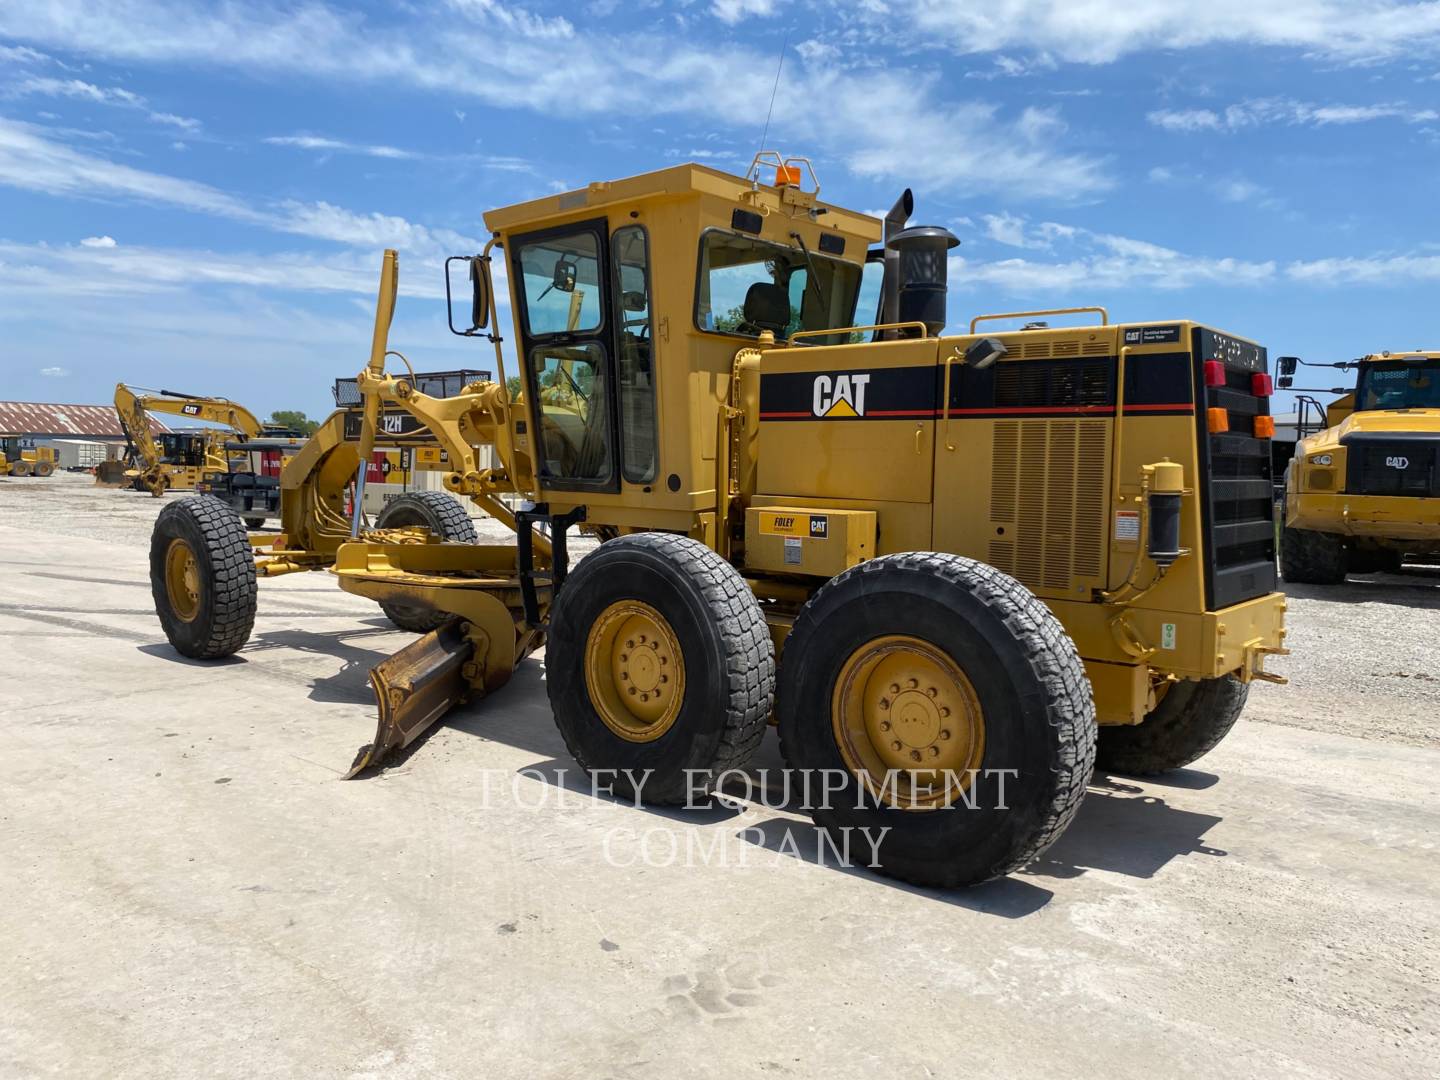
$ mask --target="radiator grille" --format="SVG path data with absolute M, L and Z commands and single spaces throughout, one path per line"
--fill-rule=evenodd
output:
M 1031 359 L 1066 358 L 1080 356 L 1107 356 L 1112 354 L 1112 345 L 1108 339 L 1092 341 L 1083 341 L 1077 339 L 1058 339 L 1038 341 L 1012 340 L 1005 340 L 1004 343 L 1012 358 Z
M 1113 403 L 1112 367 L 1109 361 L 1047 364 L 1006 363 L 997 366 L 994 384 L 994 406 L 999 407 L 1065 407 L 1090 405 L 1103 406 Z
M 1038 591 L 1069 591 L 1079 584 L 1090 585 L 1102 577 L 1106 532 L 1105 508 L 1108 422 L 1102 419 L 997 421 L 992 440 L 991 519 L 998 532 L 990 542 L 990 562 Z

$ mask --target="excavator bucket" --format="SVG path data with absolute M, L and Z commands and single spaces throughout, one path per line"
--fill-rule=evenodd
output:
M 422 636 L 372 669 L 370 676 L 378 704 L 378 723 L 373 742 L 361 747 L 345 779 L 354 778 L 366 769 L 379 763 L 390 751 L 407 746 L 472 693 L 472 685 L 462 672 L 474 656 L 474 644 L 460 629 L 460 621 L 453 621 Z
M 119 487 L 128 485 L 130 481 L 126 474 L 126 464 L 122 461 L 112 459 L 102 462 L 96 466 L 94 471 L 96 486 Z

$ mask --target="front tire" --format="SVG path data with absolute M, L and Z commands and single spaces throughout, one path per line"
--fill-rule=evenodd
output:
M 1091 688 L 1073 643 L 1051 611 L 1017 580 L 991 567 L 951 554 L 918 552 L 887 556 L 855 566 L 821 588 L 803 608 L 784 647 L 777 709 L 782 752 L 803 792 L 828 796 L 808 799 L 813 820 L 828 833 L 837 850 L 854 850 L 852 830 L 862 839 L 880 837 L 874 869 L 916 884 L 940 887 L 972 885 L 1008 874 L 1037 857 L 1066 829 L 1083 799 L 1094 762 L 1096 723 Z
M 422 491 L 400 495 L 385 506 L 376 521 L 375 529 L 422 527 L 446 542 L 476 545 L 478 538 L 473 522 L 460 502 L 448 493 L 436 491 Z M 380 606 L 386 617 L 400 629 L 421 634 L 435 630 L 454 616 L 424 608 L 382 601 Z
M 196 496 L 173 502 L 161 509 L 151 535 L 150 575 L 156 611 L 169 642 L 184 656 L 199 659 L 213 659 L 232 655 L 245 644 L 253 628 L 258 592 L 253 554 L 242 522 L 228 505 L 213 496 Z
M 1171 687 L 1153 711 L 1138 725 L 1102 727 L 1099 732 L 1098 766 L 1107 771 L 1137 775 L 1155 775 L 1186 766 L 1213 750 L 1233 728 L 1247 701 L 1249 688 L 1232 675 L 1212 679 L 1183 681 Z
M 547 691 L 558 729 L 577 763 L 620 793 L 654 804 L 677 805 L 708 793 L 723 772 L 744 767 L 761 741 L 774 698 L 775 668 L 773 645 L 759 603 L 734 567 L 699 541 L 673 534 L 641 533 L 609 540 L 580 562 L 567 579 L 552 609 L 546 652 Z
M 1280 557 L 1281 574 L 1285 581 L 1304 584 L 1333 585 L 1344 583 L 1348 568 L 1348 556 L 1343 538 L 1332 534 L 1287 527 L 1282 530 Z

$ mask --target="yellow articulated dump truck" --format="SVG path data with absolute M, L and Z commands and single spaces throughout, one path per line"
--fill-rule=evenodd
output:
M 1285 474 L 1285 521 L 1279 562 L 1286 582 L 1339 585 L 1347 575 L 1399 570 L 1406 556 L 1430 559 L 1440 554 L 1440 352 L 1384 352 L 1333 364 L 1306 364 L 1358 372 L 1354 388 L 1338 387 L 1329 392 L 1344 395 L 1327 407 L 1318 406 L 1324 418 L 1321 429 L 1301 437 Z M 1280 359 L 1280 386 L 1290 389 L 1300 359 L 1286 356 Z
M 1229 731 L 1269 656 L 1284 652 L 1284 598 L 1276 592 L 1267 353 L 1255 343 L 1185 320 L 1114 326 L 1098 308 L 1087 326 L 1035 327 L 1035 312 L 977 318 L 963 334 L 945 335 L 948 231 L 909 225 L 910 192 L 881 220 L 822 201 L 808 162 L 763 154 L 743 178 L 691 163 L 488 212 L 486 249 L 448 262 L 446 279 L 470 278 L 457 333 L 492 341 L 498 377 L 432 396 L 389 344 L 398 259 L 385 253 L 371 355 L 359 378 L 358 438 L 347 442 L 339 413 L 283 468 L 281 534 L 250 540 L 232 516 L 202 497 L 169 504 L 155 523 L 150 559 L 156 608 L 169 641 L 188 657 L 223 657 L 245 645 L 257 605 L 256 577 L 321 569 L 422 635 L 371 672 L 381 718 L 351 775 L 411 741 L 459 702 L 502 686 L 523 657 L 543 645 L 553 716 L 572 755 L 602 783 L 654 804 L 685 804 L 747 765 L 768 723 L 776 723 L 792 789 L 831 836 L 880 835 L 877 869 L 913 882 L 951 887 L 985 881 L 1025 865 L 1060 835 L 1079 807 L 1098 756 L 1107 768 L 1148 772 L 1180 767 L 1208 751 Z M 372 528 L 358 509 L 371 447 L 408 428 L 446 450 L 445 488 L 516 530 L 510 544 L 471 544 L 436 511 Z M 508 392 L 490 266 L 505 258 L 523 394 Z M 606 539 L 571 569 L 565 541 L 577 525 Z M 1031 328 L 982 332 L 982 326 L 1022 320 Z
M 17 435 L 0 435 L 0 476 L 31 477 L 45 478 L 53 475 L 56 470 L 56 454 L 54 449 L 49 447 L 35 447 L 32 437 Z

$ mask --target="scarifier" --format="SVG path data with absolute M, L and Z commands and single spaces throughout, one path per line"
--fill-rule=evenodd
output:
M 1042 852 L 1074 817 L 1096 759 L 1121 771 L 1174 769 L 1207 752 L 1232 726 L 1267 656 L 1283 652 L 1284 597 L 1276 593 L 1265 349 L 1186 320 L 1113 326 L 1102 309 L 981 316 L 961 335 L 944 335 L 948 231 L 907 225 L 913 202 L 908 190 L 883 221 L 821 201 L 810 162 L 764 153 L 743 178 L 691 163 L 488 212 L 485 250 L 446 262 L 470 275 L 469 311 L 454 332 L 492 341 L 499 378 L 429 393 L 424 375 L 388 373 L 388 337 L 398 284 L 395 252 L 385 252 L 370 361 L 357 377 L 358 404 L 335 413 L 282 471 L 282 534 L 252 539 L 202 497 L 169 505 L 156 523 L 151 556 L 156 605 L 171 643 L 188 656 L 222 657 L 243 646 L 255 614 L 257 575 L 328 569 L 344 589 L 430 622 L 422 636 L 372 671 L 381 719 L 351 775 L 416 737 L 465 698 L 495 690 L 543 643 L 554 719 L 577 762 L 616 789 L 658 804 L 694 799 L 748 761 L 771 720 L 795 783 L 823 829 L 883 828 L 878 869 L 917 883 L 960 886 L 1006 874 Z M 448 534 L 438 507 L 393 527 L 368 527 L 359 508 L 371 448 L 410 433 L 438 443 L 449 461 L 444 486 L 516 531 L 516 542 L 495 546 Z M 504 253 L 523 393 L 508 393 L 491 269 Z M 606 540 L 570 570 L 565 541 L 576 525 Z M 1059 314 L 1092 314 L 1091 325 L 1051 328 L 1034 320 Z M 980 323 L 1020 321 L 1026 328 L 980 333 Z

